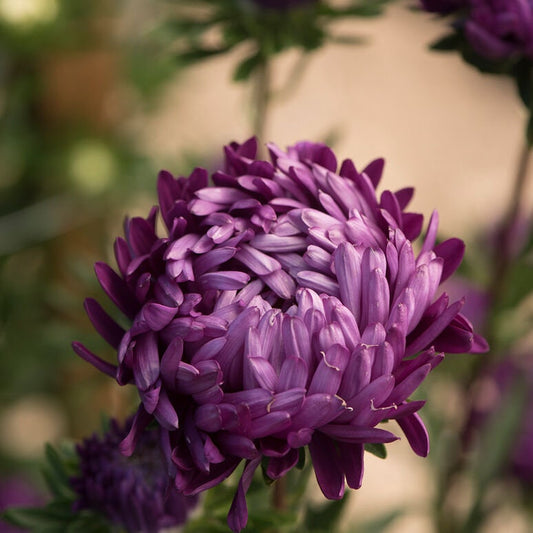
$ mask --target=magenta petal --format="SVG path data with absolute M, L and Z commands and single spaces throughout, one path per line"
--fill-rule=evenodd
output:
M 444 260 L 442 273 L 441 276 L 441 283 L 450 277 L 458 268 L 463 258 L 465 250 L 465 245 L 463 241 L 456 238 L 451 238 L 437 245 L 434 249 L 436 255 Z
M 309 444 L 309 449 L 317 481 L 325 497 L 329 499 L 341 499 L 344 494 L 344 472 L 342 466 L 342 459 L 339 457 L 335 447 L 335 442 L 327 436 L 316 432 Z
M 116 306 L 127 316 L 132 320 L 139 309 L 139 304 L 129 289 L 126 283 L 105 263 L 97 262 L 94 268 L 99 282 L 106 293 Z
M 137 385 L 140 389 L 145 390 L 155 383 L 159 376 L 160 366 L 160 362 L 156 336 L 152 331 L 139 336 L 135 341 L 133 356 L 133 365 L 135 380 Z
M 398 437 L 388 431 L 377 428 L 371 428 L 364 426 L 354 426 L 347 424 L 329 424 L 322 427 L 320 431 L 333 438 L 340 441 L 354 444 L 375 443 L 389 443 L 399 439 Z
M 129 433 L 119 445 L 119 449 L 122 454 L 126 456 L 131 456 L 134 452 L 137 441 L 141 435 L 142 432 L 154 417 L 147 413 L 142 404 L 141 403 L 133 419 Z
M 201 286 L 206 290 L 210 289 L 223 290 L 234 290 L 243 288 L 250 279 L 249 275 L 243 272 L 237 271 L 225 271 L 221 272 L 211 272 L 203 274 L 198 280 Z
M 86 298 L 84 305 L 88 316 L 96 330 L 110 345 L 117 350 L 125 333 L 124 329 L 120 326 L 106 313 L 98 302 L 91 298 Z
M 238 486 L 237 492 L 234 498 L 229 511 L 227 521 L 230 528 L 234 533 L 238 533 L 246 526 L 248 518 L 248 514 L 245 495 L 248 490 L 252 480 L 254 472 L 261 462 L 260 457 L 247 462 L 240 480 Z
M 154 331 L 159 331 L 169 324 L 176 314 L 178 310 L 176 307 L 169 307 L 156 303 L 146 303 L 142 310 L 143 318 L 151 329 Z
M 274 391 L 278 382 L 278 378 L 271 364 L 267 360 L 262 357 L 249 357 L 248 360 L 253 375 L 259 386 L 270 391 Z
M 252 440 L 244 436 L 232 433 L 221 431 L 216 436 L 218 446 L 224 453 L 247 459 L 252 459 L 258 455 L 258 452 Z
M 342 459 L 347 485 L 353 489 L 359 489 L 362 484 L 364 469 L 364 444 L 352 444 L 344 442 L 337 442 L 336 444 L 339 449 L 339 454 Z
M 298 463 L 299 458 L 299 454 L 298 450 L 294 449 L 290 449 L 284 456 L 280 457 L 273 457 L 269 458 L 268 465 L 266 471 L 266 475 L 271 479 L 278 479 L 282 477 Z
M 299 357 L 294 357 L 288 356 L 283 362 L 280 373 L 279 380 L 278 390 L 284 390 L 296 388 L 301 388 L 306 386 L 308 375 L 308 369 L 305 360 Z
M 117 366 L 109 363 L 103 360 L 89 350 L 79 342 L 73 342 L 72 347 L 76 354 L 91 364 L 97 369 L 115 379 L 117 375 Z
M 408 440 L 411 447 L 416 454 L 422 457 L 426 457 L 429 452 L 429 437 L 425 426 L 418 413 L 415 413 L 407 416 L 398 418 L 397 421 Z

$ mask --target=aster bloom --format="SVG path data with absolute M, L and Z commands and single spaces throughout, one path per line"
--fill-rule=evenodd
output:
M 156 533 L 162 529 L 176 526 L 184 523 L 190 510 L 197 504 L 197 498 L 181 495 L 169 480 L 164 456 L 161 451 L 159 443 L 159 430 L 145 431 L 139 440 L 135 454 L 131 457 L 124 457 L 117 447 L 127 434 L 132 421 L 122 427 L 113 419 L 109 431 L 101 437 L 95 434 L 77 445 L 76 449 L 79 460 L 80 475 L 71 479 L 70 484 L 77 496 L 74 506 L 75 511 L 88 509 L 102 513 L 114 524 L 130 532 Z
M 504 472 L 518 480 L 529 490 L 533 490 L 533 411 L 531 407 L 533 403 L 533 357 L 530 353 L 519 356 L 508 356 L 499 363 L 486 371 L 479 379 L 468 426 L 469 430 L 466 437 L 469 442 L 475 431 L 483 430 L 488 423 L 494 423 L 495 417 L 500 418 L 502 406 L 508 399 L 522 379 L 527 389 L 524 406 L 520 405 L 512 405 L 513 409 L 521 409 L 522 416 L 514 435 L 510 436 L 512 442 L 504 468 Z
M 115 240 L 115 254 L 120 274 L 104 263 L 96 263 L 96 274 L 106 294 L 132 322 L 126 332 L 93 299 L 86 300 L 86 310 L 97 331 L 118 351 L 118 367 L 105 361 L 80 344 L 74 342 L 74 351 L 122 384 L 135 384 L 142 401 L 128 437 L 120 444 L 123 453 L 131 454 L 146 425 L 154 418 L 164 430 L 165 448 L 178 490 L 192 496 L 221 482 L 245 459 L 246 464 L 228 519 L 233 532 L 244 528 L 247 518 L 245 494 L 260 460 L 268 458 L 266 473 L 272 479 L 280 478 L 296 465 L 301 447 L 308 446 L 319 485 L 327 498 L 342 498 L 345 483 L 356 489 L 362 484 L 364 443 L 389 443 L 398 437 L 375 425 L 384 420 L 395 419 L 417 454 L 426 456 L 430 447 L 426 430 L 417 412 L 425 402 L 408 400 L 411 394 L 444 356 L 442 352 L 482 352 L 488 348 L 460 311 L 464 301 L 451 302 L 445 293 L 436 297 L 438 286 L 454 272 L 463 257 L 464 244 L 453 238 L 436 245 L 438 215 L 433 213 L 418 255 L 411 244 L 421 233 L 423 216 L 405 211 L 414 191 L 409 188 L 375 195 L 384 164 L 381 158 L 372 162 L 360 173 L 350 159 L 338 167 L 335 155 L 326 145 L 302 142 L 284 151 L 269 144 L 271 162 L 256 160 L 256 140 L 252 139 L 241 145 L 234 143 L 225 148 L 225 169 L 213 173 L 210 187 L 206 170 L 196 168 L 187 180 L 161 171 L 158 182 L 159 208 L 168 234 L 156 236 L 156 207 L 148 216 L 125 221 L 125 237 Z
M 466 6 L 466 0 L 421 0 L 421 2 L 423 9 L 429 12 L 441 14 L 448 14 L 459 10 Z
M 529 0 L 470 0 L 470 12 L 465 24 L 465 34 L 473 49 L 482 56 L 492 60 L 504 59 L 513 56 L 525 57 L 533 60 L 533 1 Z
M 43 505 L 44 501 L 43 496 L 35 487 L 22 476 L 11 476 L 0 478 L 0 513 L 9 509 L 30 506 L 36 506 Z M 11 525 L 0 518 L 0 530 L 3 533 L 22 533 L 24 529 Z

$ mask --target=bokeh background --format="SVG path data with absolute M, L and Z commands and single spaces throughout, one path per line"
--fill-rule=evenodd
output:
M 44 443 L 85 436 L 99 427 L 101 412 L 120 417 L 130 411 L 130 394 L 74 356 L 69 342 L 79 339 L 99 353 L 110 353 L 91 328 L 82 306 L 85 297 L 101 295 L 91 267 L 96 260 L 111 260 L 112 243 L 126 215 L 144 215 L 155 200 L 156 172 L 162 167 L 184 176 L 197 164 L 212 168 L 222 159 L 222 146 L 232 140 L 243 141 L 251 135 L 251 92 L 249 86 L 232 82 L 231 71 L 245 49 L 184 69 L 161 47 L 159 3 L 140 0 L 107 1 L 59 0 L 0 0 L 0 494 L 15 495 L 15 478 L 40 486 L 38 470 Z M 439 208 L 442 236 L 459 236 L 467 242 L 467 253 L 476 254 L 480 235 L 490 232 L 503 215 L 523 141 L 526 116 L 510 80 L 480 74 L 453 54 L 434 54 L 426 46 L 443 33 L 443 21 L 414 11 L 415 0 L 391 2 L 382 17 L 338 22 L 333 31 L 363 37 L 366 44 L 355 46 L 328 45 L 309 55 L 302 64 L 298 53 L 289 52 L 274 60 L 273 84 L 281 95 L 272 102 L 265 137 L 282 146 L 304 139 L 330 142 L 340 157 L 351 157 L 360 168 L 376 157 L 386 157 L 384 185 L 393 190 L 411 185 L 417 188 L 412 209 L 427 215 Z M 367 457 L 364 487 L 353 496 L 345 520 L 356 522 L 390 513 L 402 514 L 385 530 L 389 533 L 432 533 L 429 515 L 435 490 L 431 471 L 445 437 L 436 440 L 430 460 L 415 457 L 404 442 L 391 444 L 388 461 Z M 429 385 L 431 402 L 451 433 L 461 425 L 464 408 L 450 369 L 462 356 L 449 356 L 444 374 Z M 527 516 L 513 505 L 513 487 L 504 487 L 510 503 L 492 518 L 485 531 L 531 532 Z M 457 506 L 469 498 L 470 486 L 458 487 Z M 286 81 L 298 67 L 303 67 L 298 80 L 286 89 Z M 524 203 L 530 213 L 533 206 L 532 179 Z M 532 348 L 533 334 L 521 342 Z

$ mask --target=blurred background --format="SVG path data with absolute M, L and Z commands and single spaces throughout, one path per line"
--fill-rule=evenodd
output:
M 91 327 L 81 305 L 87 295 L 103 299 L 92 269 L 96 260 L 112 261 L 112 244 L 126 215 L 144 215 L 156 200 L 155 187 L 158 169 L 167 168 L 176 175 L 187 175 L 196 164 L 212 169 L 222 158 L 222 146 L 232 140 L 243 141 L 251 135 L 251 88 L 232 82 L 231 71 L 245 49 L 184 69 L 160 46 L 158 1 L 0 0 L 0 498 L 28 497 L 21 483 L 40 488 L 38 469 L 44 443 L 86 436 L 99 427 L 101 412 L 121 417 L 132 407 L 130 394 L 77 358 L 69 347 L 72 340 L 81 340 L 98 353 L 113 356 Z M 433 209 L 439 208 L 441 235 L 463 237 L 473 264 L 483 240 L 503 215 L 522 144 L 525 116 L 510 79 L 481 75 L 453 54 L 441 55 L 428 51 L 426 46 L 443 33 L 443 21 L 412 11 L 415 0 L 392 2 L 381 18 L 340 21 L 333 31 L 365 37 L 363 46 L 328 45 L 309 55 L 297 83 L 272 103 L 264 137 L 283 147 L 298 140 L 329 141 L 340 158 L 351 157 L 360 169 L 375 157 L 386 157 L 383 186 L 395 190 L 409 185 L 417 188 L 412 208 L 428 217 Z M 401 515 L 387 527 L 386 532 L 433 532 L 429 514 L 435 494 L 431 461 L 415 457 L 403 441 L 389 446 L 390 456 L 385 463 L 369 455 L 363 488 L 353 495 L 346 519 L 357 521 L 385 513 Z M 463 398 L 454 383 L 452 365 L 466 365 L 456 356 L 449 356 L 444 371 L 429 383 L 431 402 L 450 433 L 460 426 L 464 413 Z M 519 496 L 516 488 L 504 486 L 509 502 L 488 524 L 486 531 L 531 531 L 526 513 L 513 503 Z M 274 60 L 273 86 L 280 88 L 301 59 L 291 51 Z M 445 446 L 446 436 L 437 431 L 432 458 L 438 461 L 439 443 Z M 458 487 L 457 506 L 469 498 L 469 485 Z M 524 203 L 530 213 L 533 206 L 533 190 L 530 183 Z M 521 340 L 525 352 L 533 347 L 533 335 Z M 519 316 L 531 316 L 531 297 Z M 432 414 L 425 408 L 421 415 L 431 423 Z M 488 274 L 478 270 L 480 285 Z

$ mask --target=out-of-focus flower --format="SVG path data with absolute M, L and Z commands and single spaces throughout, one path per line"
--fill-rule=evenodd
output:
M 492 60 L 497 60 L 515 56 L 524 56 L 533 60 L 533 2 L 529 0 L 470 0 L 470 12 L 465 24 L 465 35 L 475 51 L 482 56 Z
M 421 0 L 422 7 L 427 11 L 435 13 L 444 14 L 448 14 L 456 11 L 466 6 L 467 0 Z
M 284 151 L 269 144 L 271 162 L 256 160 L 256 141 L 226 146 L 226 168 L 213 174 L 210 187 L 206 170 L 196 169 L 187 180 L 162 172 L 158 180 L 159 206 L 168 235 L 156 236 L 156 207 L 147 218 L 126 220 L 125 239 L 116 239 L 115 252 L 120 274 L 104 263 L 96 264 L 96 274 L 107 295 L 133 323 L 126 332 L 93 300 L 86 300 L 86 310 L 96 329 L 118 352 L 118 368 L 74 342 L 75 352 L 123 384 L 134 383 L 143 401 L 122 450 L 131 454 L 145 427 L 154 417 L 165 430 L 166 446 L 178 488 L 186 494 L 197 494 L 227 478 L 244 458 L 246 464 L 228 521 L 235 532 L 247 523 L 245 492 L 261 459 L 268 458 L 267 475 L 277 480 L 297 464 L 300 448 L 308 445 L 319 484 L 326 498 L 342 498 L 345 482 L 354 489 L 362 484 L 364 443 L 389 443 L 398 437 L 375 426 L 383 420 L 396 419 L 417 455 L 429 453 L 428 434 L 417 412 L 425 403 L 408 398 L 443 357 L 443 352 L 480 352 L 488 348 L 460 311 L 464 301 L 449 302 L 447 294 L 436 297 L 437 287 L 455 271 L 465 250 L 462 241 L 452 238 L 436 246 L 438 216 L 434 212 L 417 256 L 410 242 L 420 235 L 423 216 L 405 211 L 414 189 L 376 194 L 384 160 L 373 161 L 360 173 L 349 159 L 338 168 L 335 155 L 326 145 L 302 142 Z
M 4 511 L 11 508 L 37 506 L 42 505 L 44 501 L 43 495 L 37 490 L 35 486 L 28 482 L 25 478 L 17 476 L 10 476 L 0 479 L 0 512 Z M 0 530 L 3 533 L 20 533 L 25 530 L 13 525 L 10 525 L 0 519 Z
M 474 431 L 483 430 L 486 424 L 493 423 L 495 417 L 501 417 L 500 409 L 520 380 L 524 380 L 527 391 L 525 399 L 525 406 L 512 406 L 513 409 L 521 408 L 522 417 L 514 435 L 508 436 L 512 442 L 509 454 L 502 466 L 507 474 L 513 476 L 531 490 L 533 489 L 533 408 L 533 356 L 529 355 L 507 357 L 489 370 L 480 378 L 474 398 L 474 402 L 469 424 L 470 430 L 466 436 L 467 440 L 471 439 Z
M 166 460 L 160 447 L 159 430 L 145 431 L 140 438 L 135 453 L 130 457 L 126 457 L 119 452 L 119 444 L 127 434 L 131 424 L 127 423 L 125 427 L 120 427 L 116 421 L 112 419 L 109 431 L 101 437 L 96 434 L 86 439 L 75 448 L 79 459 L 80 475 L 71 479 L 70 483 L 77 495 L 74 510 L 88 509 L 102 513 L 114 524 L 131 532 L 156 533 L 162 529 L 183 524 L 189 512 L 196 504 L 197 498 L 183 495 L 176 490 L 168 475 Z

